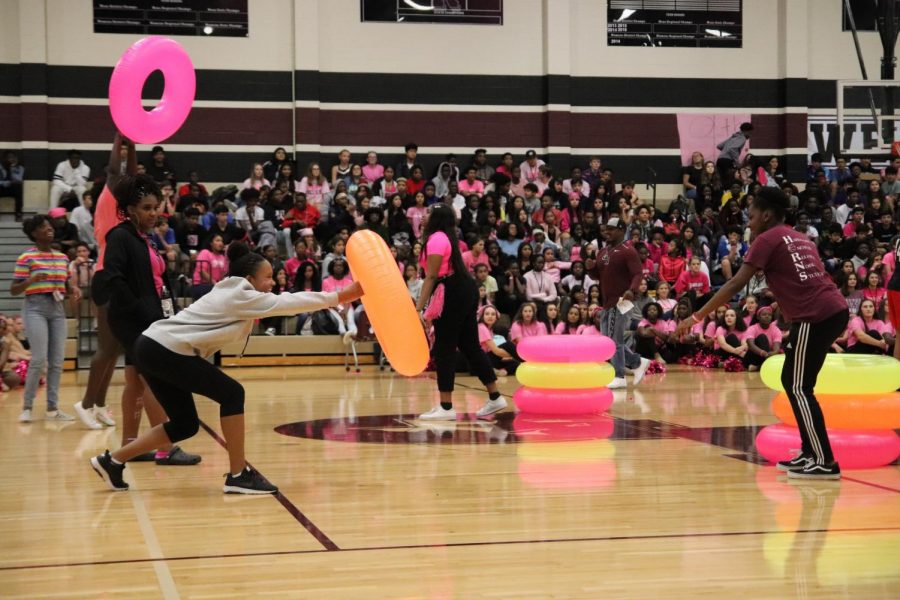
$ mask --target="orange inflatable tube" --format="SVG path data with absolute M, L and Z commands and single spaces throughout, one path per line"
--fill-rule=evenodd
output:
M 900 392 L 889 392 L 881 394 L 847 395 L 817 394 L 816 397 L 821 407 L 828 428 L 845 429 L 887 430 L 900 428 Z M 783 423 L 796 427 L 796 421 L 787 396 L 783 391 L 777 395 L 772 403 L 773 412 Z
M 346 252 L 353 278 L 360 283 L 364 291 L 362 301 L 373 329 L 391 366 L 403 376 L 416 376 L 426 368 L 429 358 L 429 348 L 425 334 L 404 280 L 388 247 L 380 236 L 370 230 L 362 230 L 353 234 L 348 240 Z

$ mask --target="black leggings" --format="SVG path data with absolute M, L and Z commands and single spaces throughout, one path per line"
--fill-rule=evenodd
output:
M 454 388 L 456 365 L 456 352 L 458 348 L 468 361 L 470 371 L 485 385 L 495 382 L 496 376 L 488 358 L 479 344 L 476 315 L 478 300 L 478 293 L 474 280 L 466 274 L 456 274 L 445 281 L 445 300 L 441 316 L 433 322 L 435 339 L 432 350 L 437 373 L 438 388 L 440 392 L 452 392 Z
M 169 439 L 173 443 L 192 437 L 199 431 L 199 419 L 192 393 L 203 395 L 220 404 L 220 417 L 225 417 L 244 414 L 244 388 L 236 381 L 202 358 L 178 354 L 169 350 L 150 338 L 142 335 L 134 344 L 133 353 L 137 367 L 170 419 L 163 426 Z
M 794 322 L 791 326 L 788 342 L 785 346 L 785 359 L 781 376 L 781 382 L 790 400 L 801 436 L 803 454 L 814 458 L 817 464 L 828 464 L 834 461 L 822 412 L 814 393 L 814 386 L 827 354 L 832 345 L 841 333 L 845 330 L 849 320 L 849 313 L 846 309 L 841 311 L 818 323 Z
M 744 364 L 746 367 L 753 366 L 762 367 L 763 362 L 768 358 L 757 354 L 750 350 L 748 351 L 744 358 Z M 758 348 L 767 352 L 771 352 L 771 346 L 767 336 L 761 334 L 753 339 L 754 343 Z
M 489 351 L 484 351 L 487 357 L 494 369 L 505 369 L 509 375 L 515 375 L 518 367 L 522 362 L 517 353 L 515 345 L 510 342 L 505 342 L 497 347 L 509 353 L 512 358 L 502 358 Z
M 736 334 L 730 333 L 725 336 L 725 341 L 731 346 L 735 348 L 739 347 L 741 345 L 741 341 Z M 720 358 L 725 359 L 733 357 L 740 357 L 736 354 L 734 354 L 722 348 L 720 348 L 716 351 Z
M 857 343 L 855 344 L 847 350 L 848 353 L 861 354 L 870 354 L 877 355 L 892 354 L 894 348 L 890 347 L 886 350 L 883 350 L 882 348 L 867 344 L 857 340 Z M 877 340 L 884 341 L 883 335 L 879 332 L 874 330 L 867 330 L 866 333 L 871 337 Z

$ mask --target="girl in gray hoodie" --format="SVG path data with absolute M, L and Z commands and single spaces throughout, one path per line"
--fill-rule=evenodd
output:
M 154 427 L 135 440 L 112 453 L 108 451 L 90 459 L 94 469 L 115 492 L 129 489 L 123 478 L 126 460 L 166 444 L 190 438 L 198 432 L 200 424 L 193 398 L 194 393 L 207 397 L 220 404 L 220 419 L 230 463 L 230 470 L 224 485 L 224 493 L 263 494 L 275 493 L 278 489 L 247 465 L 244 450 L 244 389 L 239 383 L 205 360 L 229 343 L 248 339 L 255 319 L 312 312 L 352 302 L 361 297 L 363 291 L 357 282 L 337 292 L 301 292 L 276 295 L 271 293 L 274 284 L 271 264 L 260 255 L 247 253 L 233 262 L 229 276 L 214 287 L 212 291 L 175 316 L 155 322 L 138 339 L 133 347 L 134 360 L 169 417 L 169 421 Z

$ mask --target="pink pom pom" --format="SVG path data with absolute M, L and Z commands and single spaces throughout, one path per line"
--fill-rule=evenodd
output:
M 650 364 L 647 370 L 647 375 L 662 374 L 666 374 L 666 366 L 662 363 L 653 359 Z
M 15 365 L 14 371 L 20 378 L 23 383 L 26 379 L 30 360 L 21 360 Z
M 724 363 L 724 370 L 727 372 L 743 372 L 745 369 L 742 360 L 735 356 L 733 356 L 726 359 Z

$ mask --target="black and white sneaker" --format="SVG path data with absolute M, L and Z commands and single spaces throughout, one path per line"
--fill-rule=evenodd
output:
M 93 457 L 90 460 L 92 466 L 95 471 L 110 487 L 114 491 L 127 491 L 130 487 L 123 479 L 125 464 L 119 465 L 114 463 L 108 450 L 104 454 Z
M 226 480 L 223 489 L 224 493 L 252 494 L 256 495 L 269 494 L 273 494 L 277 492 L 278 488 L 270 483 L 261 475 L 256 471 L 248 466 L 244 470 L 237 478 L 230 473 L 226 473 Z
M 789 472 L 795 470 L 800 470 L 806 467 L 809 462 L 813 460 L 811 457 L 799 454 L 792 459 L 785 461 L 778 461 L 776 464 L 776 468 L 781 471 Z
M 801 469 L 793 470 L 788 471 L 788 478 L 797 479 L 822 480 L 837 480 L 841 478 L 841 474 L 839 466 L 837 462 L 833 462 L 827 465 L 818 464 L 813 461 L 809 461 L 805 467 Z

